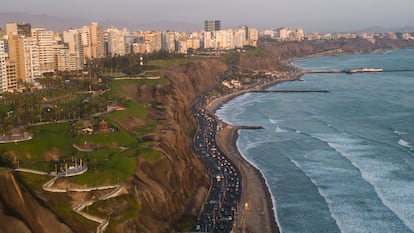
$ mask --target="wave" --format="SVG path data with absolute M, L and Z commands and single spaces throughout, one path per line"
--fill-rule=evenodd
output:
M 396 130 L 394 130 L 394 133 L 397 135 L 401 136 L 402 135 L 406 135 L 407 133 L 402 131 Z
M 337 226 L 339 227 L 343 225 L 340 220 L 340 217 L 335 214 L 334 207 L 334 201 L 330 199 L 328 194 L 324 192 L 315 180 L 305 171 L 299 163 L 299 162 L 293 159 L 290 159 L 291 162 L 299 169 L 300 169 L 303 174 L 307 177 L 308 177 L 311 182 L 317 189 L 319 194 L 325 201 L 328 207 L 329 212 L 333 220 L 334 219 L 335 221 Z
M 272 201 L 274 214 L 275 220 L 277 224 L 280 231 L 281 232 L 283 232 L 283 229 L 277 213 L 277 202 L 275 196 L 272 191 L 271 187 L 269 184 L 269 182 L 267 176 L 265 176 L 263 171 L 254 161 L 250 159 L 246 156 L 244 154 L 240 149 L 239 142 L 240 137 L 237 138 L 239 138 L 236 143 L 237 148 L 240 154 L 243 158 L 246 161 L 256 169 L 260 172 L 261 175 L 265 182 L 266 187 L 270 194 Z
M 350 161 L 353 166 L 359 170 L 361 177 L 369 183 L 374 189 L 378 197 L 384 205 L 388 207 L 407 227 L 414 231 L 414 215 L 411 210 L 414 209 L 414 204 L 407 201 L 407 195 L 412 197 L 412 192 L 408 191 L 405 187 L 412 187 L 411 180 L 392 179 L 394 173 L 403 171 L 407 169 L 406 164 L 399 164 L 388 161 L 381 161 L 376 158 L 366 157 L 362 155 L 370 155 L 369 147 L 361 147 L 361 145 L 354 145 L 354 143 L 343 143 L 346 142 L 357 142 L 357 139 L 347 138 L 347 135 L 327 135 L 323 136 L 319 135 L 315 137 L 326 143 L 330 147 L 336 151 L 342 156 Z M 400 190 L 397 192 L 394 190 Z
M 275 130 L 276 133 L 283 133 L 290 132 L 288 130 L 280 128 L 278 125 Z
M 277 124 L 281 122 L 281 120 L 276 120 L 269 118 L 269 122 L 273 124 Z
M 398 144 L 409 149 L 409 150 L 413 150 L 413 148 L 411 144 L 403 139 L 400 139 L 398 142 Z

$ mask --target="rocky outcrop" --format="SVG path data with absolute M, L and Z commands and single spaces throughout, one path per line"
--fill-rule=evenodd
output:
M 54 213 L 44 206 L 41 203 L 33 194 L 17 180 L 13 171 L 4 169 L 0 171 L 0 187 L 7 191 L 3 192 L 0 192 L 0 219 L 1 225 L 0 232 L 9 233 L 20 232 L 24 233 L 27 232 L 48 232 L 52 233 L 57 232 L 68 233 L 73 232 L 70 228 L 59 220 Z

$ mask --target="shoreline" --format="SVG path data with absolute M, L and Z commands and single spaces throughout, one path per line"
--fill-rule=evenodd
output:
M 218 119 L 215 112 L 226 103 L 241 95 L 257 91 L 263 91 L 272 86 L 275 86 L 284 82 L 301 80 L 299 79 L 306 73 L 304 69 L 294 65 L 293 62 L 305 59 L 334 56 L 361 54 L 361 52 L 347 53 L 342 52 L 331 52 L 319 53 L 286 59 L 280 62 L 285 66 L 295 67 L 295 71 L 288 72 L 288 77 L 271 81 L 256 87 L 243 90 L 236 91 L 220 97 L 211 100 L 207 102 L 206 110 L 210 112 L 222 126 L 222 130 L 216 135 L 218 146 L 236 166 L 240 170 L 242 181 L 242 192 L 239 204 L 240 208 L 235 219 L 237 222 L 236 227 L 238 231 L 245 228 L 243 232 L 254 233 L 268 232 L 271 233 L 280 233 L 281 229 L 278 219 L 276 207 L 276 200 L 272 195 L 267 180 L 256 165 L 247 160 L 238 149 L 237 144 L 240 129 L 257 130 L 257 126 L 251 127 L 231 125 Z M 389 49 L 380 51 L 383 53 L 393 49 Z M 243 203 L 249 203 L 248 209 Z
M 236 228 L 245 230 L 242 232 L 259 233 L 280 233 L 280 227 L 277 220 L 276 201 L 272 196 L 266 179 L 259 169 L 242 155 L 237 146 L 237 142 L 239 135 L 239 129 L 258 130 L 254 128 L 247 128 L 244 126 L 234 126 L 217 119 L 222 126 L 222 130 L 216 136 L 218 145 L 230 160 L 236 165 L 240 172 L 242 177 L 242 192 L 239 204 L 240 208 L 235 219 L 237 221 Z M 241 95 L 255 91 L 260 91 L 287 81 L 295 81 L 300 79 L 304 72 L 299 69 L 299 72 L 290 73 L 287 78 L 277 79 L 253 88 L 238 91 L 213 99 L 207 105 L 205 109 L 217 118 L 216 111 L 224 104 Z

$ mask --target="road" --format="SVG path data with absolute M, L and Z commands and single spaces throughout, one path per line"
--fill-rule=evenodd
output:
M 215 117 L 210 115 L 206 110 L 195 105 L 192 110 L 198 122 L 199 127 L 194 139 L 194 149 L 206 166 L 211 178 L 211 186 L 208 197 L 200 214 L 195 227 L 194 232 L 202 232 L 227 233 L 232 231 L 239 204 L 241 192 L 241 179 L 240 172 L 237 168 L 226 156 L 217 145 L 216 140 L 217 131 L 222 129 Z

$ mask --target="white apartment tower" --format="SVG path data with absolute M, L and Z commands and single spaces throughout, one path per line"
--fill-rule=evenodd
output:
M 162 31 L 162 49 L 167 51 L 171 53 L 171 52 L 175 52 L 176 48 L 175 43 L 176 39 L 175 32 L 168 31 L 164 31 L 163 33 Z
M 42 74 L 50 72 L 54 72 L 54 49 L 56 45 L 56 42 L 54 37 L 54 33 L 53 31 L 49 31 L 43 28 L 35 28 L 37 29 L 32 29 L 32 36 L 35 40 L 37 43 L 39 51 L 39 58 L 40 70 Z
M 8 89 L 7 70 L 6 61 L 5 44 L 3 40 L 0 40 L 0 93 L 6 92 Z
M 122 56 L 126 54 L 125 47 L 125 37 L 126 31 L 121 31 L 116 28 L 112 27 L 108 29 L 107 28 L 108 40 L 108 52 L 110 56 Z
M 40 62 L 41 62 L 41 58 L 37 39 L 33 37 L 23 38 L 24 52 L 24 58 L 25 74 L 26 78 L 25 81 L 31 83 L 37 79 L 37 78 L 41 78 L 43 73 L 42 68 Z M 52 69 L 53 67 L 53 62 L 52 64 Z
M 71 30 L 65 31 L 63 33 L 63 40 L 66 45 L 67 43 L 68 49 L 68 54 L 70 61 L 70 66 L 73 67 L 69 70 L 81 70 L 84 63 L 84 52 L 83 50 L 84 48 L 82 40 L 82 34 L 80 30 L 72 29 Z

